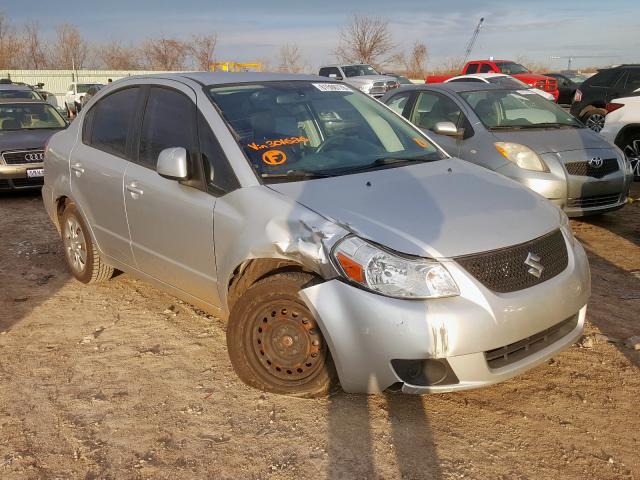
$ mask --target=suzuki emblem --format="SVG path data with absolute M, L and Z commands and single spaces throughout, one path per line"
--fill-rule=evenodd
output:
M 540 278 L 544 269 L 543 265 L 540 262 L 541 258 L 537 255 L 531 252 L 529 252 L 527 257 L 525 261 L 524 260 L 525 265 L 530 267 L 527 273 L 529 273 L 537 278 Z

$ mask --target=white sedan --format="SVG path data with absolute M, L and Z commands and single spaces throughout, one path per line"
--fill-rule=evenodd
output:
M 445 83 L 452 82 L 479 82 L 497 84 L 505 87 L 506 88 L 517 88 L 530 90 L 550 101 L 555 102 L 555 99 L 553 95 L 540 89 L 530 87 L 529 85 L 509 75 L 498 73 L 478 73 L 474 74 L 462 75 L 453 77 L 445 81 Z
M 617 146 L 622 149 L 630 163 L 633 170 L 635 180 L 640 182 L 640 90 L 636 90 L 636 96 L 632 96 L 615 99 L 606 105 L 607 114 L 605 118 L 605 123 L 603 128 L 599 133 Z

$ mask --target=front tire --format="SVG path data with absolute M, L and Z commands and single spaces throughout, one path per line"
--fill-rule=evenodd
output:
M 590 110 L 582 116 L 581 120 L 587 127 L 596 132 L 600 132 L 604 126 L 605 121 L 605 117 L 607 113 L 606 109 L 599 108 L 595 108 Z
M 327 395 L 336 382 L 335 370 L 327 344 L 313 315 L 298 295 L 301 289 L 314 283 L 313 275 L 300 272 L 283 272 L 262 279 L 247 289 L 232 307 L 227 332 L 227 343 L 231 362 L 240 379 L 252 387 L 273 393 L 307 397 L 315 397 Z
M 85 284 L 96 283 L 110 279 L 113 275 L 115 269 L 103 262 L 98 252 L 97 246 L 94 241 L 89 230 L 74 204 L 68 204 L 61 217 L 61 230 L 65 254 L 65 259 L 70 270 L 76 279 Z
M 635 182 L 636 181 L 640 181 L 640 132 L 635 132 L 625 138 L 623 143 L 619 145 L 625 155 L 631 164 Z

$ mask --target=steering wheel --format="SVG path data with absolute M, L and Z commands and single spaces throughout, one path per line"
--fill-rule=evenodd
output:
M 317 148 L 315 153 L 321 153 L 325 151 L 329 150 L 333 147 L 343 143 L 349 138 L 345 135 L 335 135 L 337 136 L 332 136 L 324 140 Z

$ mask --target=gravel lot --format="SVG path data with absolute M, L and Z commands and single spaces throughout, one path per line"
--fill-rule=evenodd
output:
M 572 222 L 574 230 L 589 252 L 593 279 L 593 294 L 588 315 L 589 324 L 581 346 L 575 346 L 530 373 L 491 388 L 464 393 L 423 396 L 337 394 L 327 399 L 307 400 L 264 394 L 243 385 L 235 376 L 227 356 L 223 323 L 126 274 L 101 285 L 88 287 L 78 283 L 66 272 L 60 242 L 36 194 L 0 195 L 0 479 L 190 479 L 194 478 L 237 479 L 483 478 L 500 479 L 588 478 L 609 479 L 640 478 L 639 352 L 625 346 L 624 340 L 640 333 L 640 202 L 594 220 Z

